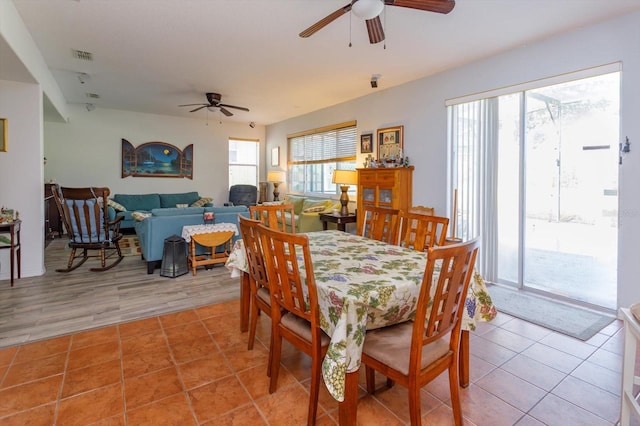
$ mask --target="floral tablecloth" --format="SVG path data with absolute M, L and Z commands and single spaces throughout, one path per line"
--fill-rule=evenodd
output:
M 400 247 L 339 231 L 325 231 L 308 233 L 321 313 L 321 327 L 332 339 L 322 367 L 323 378 L 330 393 L 340 402 L 344 399 L 345 374 L 359 369 L 362 347 L 367 329 L 373 329 L 409 320 L 414 316 L 419 290 L 426 264 L 426 253 Z M 470 286 L 463 318 L 463 329 L 474 330 L 476 321 L 488 321 L 495 317 L 496 312 L 481 276 L 476 273 Z M 242 243 L 238 240 L 226 266 L 234 273 L 247 270 L 246 260 Z

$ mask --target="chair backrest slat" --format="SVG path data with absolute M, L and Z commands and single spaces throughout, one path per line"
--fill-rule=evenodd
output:
M 264 256 L 258 229 L 261 222 L 247 218 L 241 215 L 238 215 L 239 226 L 246 253 L 249 270 L 250 275 L 257 288 L 263 287 L 269 288 Z
M 404 247 L 420 251 L 423 251 L 432 246 L 441 246 L 445 244 L 446 235 L 449 223 L 449 219 L 445 217 L 434 216 L 401 211 L 399 215 L 398 236 L 397 244 Z
M 80 244 L 89 243 L 100 243 L 109 239 L 110 235 L 108 227 L 108 210 L 103 206 L 106 206 L 109 193 L 109 188 L 58 188 L 52 187 L 52 193 L 58 209 L 71 242 Z
M 398 221 L 399 210 L 395 209 L 374 207 L 372 206 L 364 206 L 363 222 L 360 226 L 359 234 L 365 237 L 389 243 L 393 243 L 396 237 Z

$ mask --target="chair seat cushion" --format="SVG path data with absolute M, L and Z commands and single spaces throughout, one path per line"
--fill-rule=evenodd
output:
M 291 313 L 288 313 L 282 316 L 281 321 L 282 325 L 289 329 L 306 340 L 311 342 L 311 324 L 307 321 Z M 321 333 L 321 346 L 325 346 L 329 345 L 330 341 L 330 337 L 323 331 Z
M 409 361 L 411 346 L 413 325 L 414 321 L 408 321 L 403 323 L 366 332 L 363 350 L 364 354 L 381 362 L 405 375 L 409 373 Z M 423 347 L 421 368 L 425 368 L 434 361 L 448 353 L 449 349 L 450 333 L 447 333 L 445 336 Z
M 268 289 L 264 287 L 260 287 L 257 291 L 256 296 L 266 304 L 266 305 L 271 306 L 271 304 L 270 293 Z

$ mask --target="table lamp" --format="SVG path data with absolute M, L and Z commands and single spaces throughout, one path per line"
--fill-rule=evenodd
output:
M 273 183 L 274 187 L 273 193 L 274 197 L 274 201 L 279 201 L 279 190 L 278 188 L 279 184 L 286 181 L 286 175 L 284 171 L 269 171 L 267 177 L 267 181 Z
M 347 191 L 349 190 L 349 185 L 357 184 L 357 172 L 352 170 L 334 170 L 333 174 L 332 183 L 339 184 L 342 192 L 340 197 L 340 201 L 342 206 L 341 211 L 341 215 L 345 216 L 349 214 L 348 209 L 348 205 L 349 199 Z

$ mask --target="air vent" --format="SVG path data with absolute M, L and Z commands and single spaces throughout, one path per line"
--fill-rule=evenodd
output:
M 93 55 L 91 52 L 79 50 L 72 49 L 72 55 L 74 58 L 86 61 L 93 61 Z
M 100 95 L 93 93 L 86 93 L 86 97 L 94 99 L 99 99 L 100 97 Z

